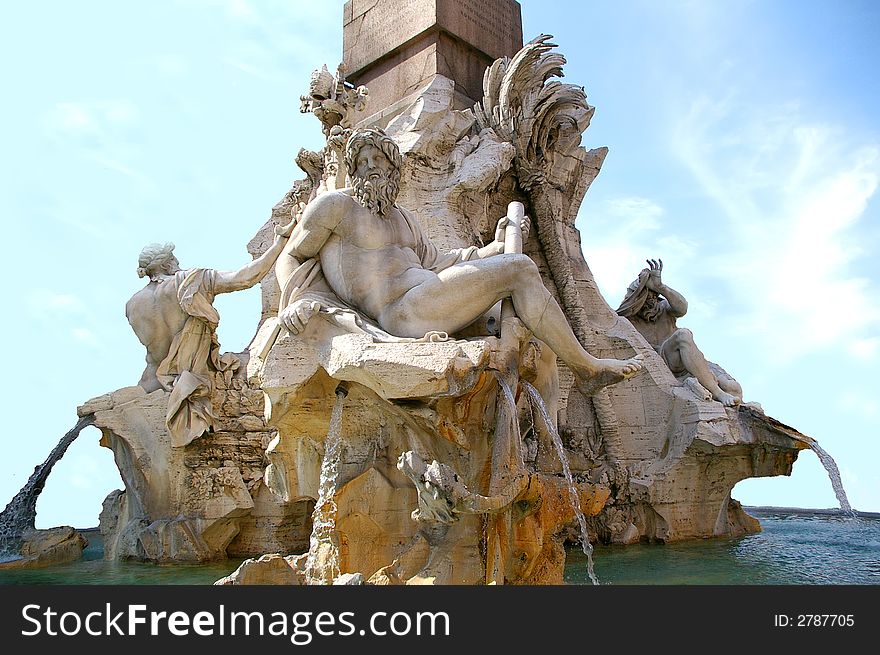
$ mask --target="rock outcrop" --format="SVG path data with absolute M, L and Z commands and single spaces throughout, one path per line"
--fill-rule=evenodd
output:
M 229 585 L 302 585 L 306 583 L 305 575 L 302 569 L 304 556 L 284 556 L 280 554 L 267 554 L 259 557 L 245 560 L 233 573 L 213 583 L 220 586 Z
M 101 445 L 111 449 L 126 489 L 111 493 L 104 504 L 100 524 L 107 559 L 135 559 L 155 561 L 204 561 L 235 556 L 257 555 L 271 549 L 293 552 L 303 549 L 308 542 L 310 508 L 308 502 L 283 504 L 261 484 L 265 462 L 264 452 L 273 436 L 262 417 L 263 393 L 230 373 L 217 375 L 212 401 L 219 427 L 184 447 L 174 447 L 164 421 L 169 393 L 161 389 L 148 394 L 140 387 L 128 387 L 94 399 L 79 408 L 80 415 L 94 415 L 94 423 L 102 432 Z
M 41 568 L 74 562 L 82 558 L 83 550 L 88 544 L 86 538 L 72 527 L 68 526 L 63 526 L 44 530 L 27 529 L 21 536 L 21 557 L 7 561 L 0 562 L 0 570 L 7 570 Z
M 538 347 L 520 326 L 513 325 L 507 339 L 494 337 L 436 343 L 375 343 L 361 335 L 348 334 L 318 319 L 299 337 L 281 335 L 264 359 L 252 356 L 248 370 L 252 384 L 259 383 L 267 395 L 268 422 L 279 431 L 270 448 L 266 482 L 278 496 L 292 502 L 306 498 L 319 502 L 314 521 L 331 525 L 322 542 L 313 536 L 311 577 L 329 583 L 345 574 L 362 573 L 372 584 L 481 583 L 494 579 L 525 583 L 561 583 L 564 558 L 561 535 L 574 516 L 564 479 L 532 469 L 518 469 L 509 456 L 516 451 L 511 439 L 519 439 L 519 415 L 530 412 L 525 398 L 510 408 L 498 378 L 511 361 L 536 361 L 517 354 Z M 449 488 L 434 486 L 421 491 L 399 460 L 411 450 L 447 468 L 459 491 L 454 500 L 444 500 Z M 579 484 L 582 511 L 590 515 L 598 514 L 609 494 L 608 488 L 586 482 Z M 332 438 L 343 441 L 332 467 L 326 464 Z M 333 430 L 331 416 L 335 403 L 342 403 L 340 425 Z M 422 493 L 440 507 L 429 513 L 419 499 Z M 499 551 L 497 563 L 486 551 L 488 538 Z M 339 398 L 334 392 L 341 383 L 346 391 Z M 498 454 L 499 444 L 506 440 L 508 450 Z M 503 478 L 492 485 L 493 472 Z M 533 377 L 535 371 L 513 371 Z M 269 323 L 262 335 L 274 333 Z M 517 351 L 509 358 L 506 347 Z M 323 498 L 323 483 L 330 492 Z

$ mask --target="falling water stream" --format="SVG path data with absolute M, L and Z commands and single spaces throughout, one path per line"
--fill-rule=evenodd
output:
M 569 496 L 580 528 L 582 549 L 587 558 L 588 575 L 593 584 L 598 586 L 599 582 L 595 574 L 592 555 L 593 548 L 590 542 L 585 516 L 580 508 L 579 494 L 573 480 L 568 459 L 559 434 L 542 398 L 536 388 L 527 382 L 522 380 L 523 385 L 529 394 L 534 404 L 539 411 L 559 456 L 568 485 Z
M 501 376 L 496 374 L 496 377 L 503 392 L 506 402 L 504 405 L 506 414 L 508 419 L 511 423 L 513 442 L 517 453 L 517 461 L 521 469 L 525 469 L 521 436 L 519 432 L 519 426 L 517 414 L 515 397 L 512 390 L 508 384 Z
M 805 439 L 804 441 L 816 454 L 825 469 L 826 469 L 841 510 L 850 516 L 857 517 L 857 515 L 851 507 L 842 483 L 841 476 L 837 465 L 834 459 L 813 439 Z
M 13 556 L 18 556 L 22 533 L 27 529 L 35 528 L 36 506 L 37 500 L 44 488 L 47 479 L 53 467 L 63 456 L 69 447 L 84 428 L 94 422 L 94 414 L 89 414 L 79 419 L 75 426 L 63 436 L 44 462 L 36 467 L 26 483 L 0 514 L 0 555 L 7 559 Z
M 332 411 L 321 468 L 318 495 L 312 517 L 313 524 L 305 570 L 308 584 L 324 584 L 340 576 L 340 571 L 337 546 L 333 543 L 335 539 L 335 518 L 337 509 L 334 497 L 337 486 L 340 460 L 343 442 L 341 432 L 343 406 L 346 393 L 343 389 L 337 389 L 335 402 Z M 321 562 L 320 553 L 326 547 L 328 558 Z

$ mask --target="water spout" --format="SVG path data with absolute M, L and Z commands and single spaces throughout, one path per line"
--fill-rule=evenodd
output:
M 0 556 L 17 556 L 21 543 L 22 532 L 35 527 L 36 507 L 37 500 L 55 463 L 61 459 L 69 447 L 84 428 L 94 422 L 94 414 L 88 414 L 79 419 L 75 426 L 63 436 L 44 462 L 36 468 L 26 483 L 0 514 Z
M 348 391 L 341 385 L 336 391 L 336 398 L 332 411 L 321 468 L 318 495 L 312 517 L 313 524 L 305 570 L 306 577 L 308 584 L 329 584 L 340 575 L 340 569 L 335 520 L 337 508 L 334 498 L 339 472 L 339 466 L 343 442 L 341 436 L 342 416 L 344 401 Z
M 815 439 L 809 438 L 801 439 L 805 443 L 814 451 L 828 474 L 833 489 L 839 504 L 841 511 L 853 517 L 857 517 L 856 512 L 852 509 L 843 486 L 840 473 L 837 465 L 835 461 L 818 443 Z
M 515 397 L 511 388 L 501 375 L 496 373 L 496 378 L 503 393 L 505 401 L 502 405 L 505 409 L 506 416 L 511 423 L 513 442 L 517 457 L 517 462 L 521 470 L 525 468 L 522 440 L 520 435 L 518 418 L 517 414 Z
M 536 388 L 527 382 L 522 380 L 523 385 L 529 394 L 534 404 L 539 411 L 553 442 L 562 465 L 564 474 L 567 482 L 570 499 L 579 525 L 582 549 L 587 558 L 588 574 L 592 584 L 598 585 L 599 581 L 595 574 L 592 556 L 593 548 L 590 541 L 585 517 L 580 507 L 579 494 L 575 485 L 570 468 L 569 461 L 557 429 L 547 410 L 546 405 Z

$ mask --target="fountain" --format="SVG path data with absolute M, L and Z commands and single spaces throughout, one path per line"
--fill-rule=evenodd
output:
M 255 259 L 229 279 L 212 269 L 174 270 L 177 260 L 161 246 L 143 251 L 138 271 L 151 279 L 143 294 L 168 283 L 169 335 L 152 340 L 134 312 L 128 315 L 152 362 L 139 383 L 92 399 L 78 409 L 84 425 L 93 420 L 113 454 L 126 488 L 107 497 L 100 519 L 106 558 L 178 563 L 308 552 L 295 562 L 274 564 L 318 584 L 356 573 L 372 584 L 561 584 L 566 531 L 577 524 L 592 583 L 596 583 L 586 516 L 601 542 L 624 544 L 740 535 L 760 529 L 729 493 L 745 477 L 789 474 L 799 451 L 814 445 L 803 435 L 757 410 L 674 377 L 661 355 L 601 297 L 582 253 L 575 221 L 582 199 L 600 172 L 608 148 L 580 146 L 594 113 L 582 86 L 559 82 L 565 61 L 545 34 L 523 45 L 516 10 L 497 43 L 477 28 L 458 32 L 434 1 L 431 27 L 404 21 L 397 0 L 376 0 L 356 18 L 346 13 L 344 67 L 315 70 L 301 109 L 319 119 L 325 146 L 295 157 L 304 174 L 280 200 L 247 248 Z M 219 353 L 213 296 L 262 280 L 263 307 L 256 335 L 244 353 Z M 400 54 L 369 27 L 373 10 L 400 34 L 409 52 L 450 49 L 428 62 L 407 63 L 390 75 L 384 68 Z M 522 435 L 515 393 L 524 388 L 545 429 Z M 453 81 L 435 62 L 468 61 Z M 445 30 L 477 41 L 428 40 Z
M 515 397 L 510 386 L 507 382 L 500 374 L 496 373 L 495 377 L 501 389 L 503 395 L 504 401 L 502 405 L 506 414 L 505 419 L 510 422 L 512 433 L 512 442 L 516 451 L 516 461 L 521 470 L 525 470 L 525 464 L 522 449 L 522 440 L 519 431 L 519 425 L 517 413 L 517 407 Z

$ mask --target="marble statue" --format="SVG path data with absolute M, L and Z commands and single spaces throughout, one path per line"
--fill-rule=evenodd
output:
M 636 375 L 642 368 L 640 356 L 624 360 L 595 358 L 582 347 L 572 331 L 561 308 L 544 285 L 536 264 L 525 254 L 504 254 L 504 223 L 499 221 L 494 242 L 480 248 L 474 246 L 441 253 L 423 232 L 412 213 L 396 205 L 403 160 L 396 143 L 379 129 L 363 129 L 355 131 L 346 144 L 345 161 L 352 187 L 318 196 L 305 210 L 276 265 L 276 274 L 282 287 L 280 322 L 293 333 L 301 332 L 311 317 L 322 309 L 321 296 L 307 292 L 319 266 L 327 290 L 337 297 L 335 311 L 341 304 L 389 334 L 410 339 L 423 339 L 455 333 L 475 320 L 503 298 L 511 297 L 517 315 L 535 336 L 549 346 L 573 371 L 581 391 L 590 396 L 606 386 Z
M 321 121 L 325 136 L 330 137 L 332 129 L 337 126 L 344 128 L 350 127 L 349 120 L 352 111 L 360 111 L 364 108 L 368 95 L 368 90 L 365 86 L 354 87 L 345 80 L 345 65 L 339 64 L 336 76 L 330 73 L 326 65 L 319 70 L 313 70 L 309 86 L 309 93 L 300 97 L 301 103 L 300 113 L 312 113 Z
M 528 485 L 528 476 L 523 474 L 515 477 L 500 494 L 490 497 L 475 493 L 468 489 L 451 467 L 436 460 L 427 462 L 413 451 L 406 451 L 399 456 L 397 468 L 413 482 L 418 492 L 418 507 L 412 514 L 414 520 L 448 525 L 457 520 L 456 514 L 484 514 L 502 509 L 516 498 Z
M 260 257 L 236 271 L 227 272 L 204 268 L 181 270 L 172 243 L 147 245 L 140 253 L 137 270 L 139 277 L 148 277 L 150 282 L 126 303 L 126 316 L 136 335 L 146 349 L 146 367 L 138 384 L 148 393 L 160 389 L 170 391 L 166 421 L 174 446 L 184 446 L 200 436 L 214 424 L 214 418 L 211 406 L 212 373 L 235 369 L 240 362 L 229 353 L 221 356 L 216 331 L 220 316 L 211 303 L 216 295 L 250 288 L 259 282 L 270 270 L 287 242 L 291 230 L 277 228 L 273 245 Z
M 662 260 L 647 260 L 648 265 L 629 286 L 625 297 L 617 311 L 618 315 L 627 318 L 661 356 L 676 377 L 693 376 L 711 395 L 716 400 L 726 406 L 733 406 L 742 402 L 742 390 L 738 382 L 719 366 L 707 360 L 695 343 L 692 332 L 685 328 L 677 328 L 676 320 L 686 314 L 688 307 L 686 299 L 678 292 L 663 283 L 661 275 L 663 266 Z

